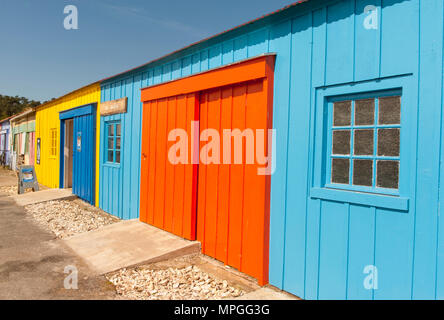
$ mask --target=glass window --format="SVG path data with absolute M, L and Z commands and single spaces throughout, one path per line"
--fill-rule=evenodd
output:
M 401 96 L 397 95 L 360 99 L 350 99 L 332 102 L 332 111 L 329 133 L 331 146 L 328 155 L 331 171 L 327 176 L 329 183 L 343 185 L 363 187 L 373 190 L 378 188 L 391 189 L 398 189 L 400 164 L 401 104 Z
M 106 161 L 110 163 L 120 164 L 121 160 L 121 124 L 119 120 L 114 122 L 110 122 L 106 123 L 106 130 L 107 134 L 106 141 L 106 152 L 107 156 Z

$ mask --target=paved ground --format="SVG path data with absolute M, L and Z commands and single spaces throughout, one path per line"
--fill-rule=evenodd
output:
M 103 274 L 127 267 L 150 263 L 173 258 L 187 254 L 199 252 L 200 246 L 199 242 L 185 240 L 165 231 L 159 229 L 136 220 L 123 221 L 89 232 L 77 235 L 64 240 L 66 244 L 84 260 L 99 274 Z
M 61 241 L 55 239 L 53 234 L 40 228 L 30 217 L 25 214 L 23 207 L 17 206 L 10 197 L 0 195 L 0 299 L 112 299 L 116 297 L 114 288 L 103 276 L 95 276 L 93 271 Z M 64 273 L 65 267 L 72 265 L 78 269 L 78 290 L 65 290 L 64 285 L 64 279 L 69 274 Z
M 261 288 L 249 277 L 212 259 L 199 254 L 193 258 L 176 258 L 199 251 L 199 244 L 181 239 L 171 234 L 148 225 L 135 221 L 122 222 L 64 240 L 57 240 L 52 232 L 41 228 L 33 218 L 25 213 L 24 208 L 16 203 L 13 198 L 0 193 L 0 299 L 119 299 L 113 285 L 101 274 L 122 268 L 142 264 L 151 264 L 154 268 L 178 267 L 178 259 L 182 259 L 183 264 L 199 266 L 202 270 L 222 279 L 225 279 L 248 292 L 244 299 L 262 300 L 273 299 L 294 299 L 295 297 L 271 288 Z M 64 272 L 67 266 L 75 266 L 78 271 L 78 290 L 68 290 L 64 288 L 64 280 L 69 275 Z M 17 183 L 15 176 L 9 172 L 0 169 L 0 186 L 6 186 Z M 38 199 L 40 193 L 32 193 L 31 199 Z
M 0 168 L 0 187 L 5 186 L 17 185 L 18 180 L 14 172 Z
M 18 195 L 12 196 L 16 203 L 22 206 L 30 205 L 44 202 L 48 201 L 59 200 L 63 200 L 74 199 L 77 197 L 72 194 L 72 189 L 46 189 L 48 190 L 43 190 L 35 192 L 30 192 Z

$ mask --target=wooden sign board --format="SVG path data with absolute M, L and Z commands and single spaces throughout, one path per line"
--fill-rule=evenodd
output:
M 36 175 L 34 166 L 27 165 L 23 165 L 19 167 L 18 172 L 18 194 L 23 194 L 25 191 L 25 189 L 32 188 L 33 191 L 39 191 L 39 187 Z
M 100 114 L 103 116 L 121 113 L 126 113 L 127 109 L 127 102 L 128 98 L 127 97 L 119 99 L 110 101 L 102 102 L 100 105 Z

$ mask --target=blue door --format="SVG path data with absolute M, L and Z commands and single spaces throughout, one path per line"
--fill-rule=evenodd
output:
M 96 108 L 95 104 L 91 104 L 60 113 L 61 125 L 61 150 L 64 150 L 65 136 L 65 120 L 73 119 L 73 140 L 72 164 L 72 185 L 73 193 L 90 204 L 94 205 L 95 195 L 95 129 Z M 64 179 L 64 158 L 61 154 L 60 161 L 60 185 L 63 189 Z

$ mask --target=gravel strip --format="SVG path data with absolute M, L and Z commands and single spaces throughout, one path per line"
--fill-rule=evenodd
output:
M 18 193 L 18 189 L 17 185 L 13 186 L 1 186 L 0 189 L 0 193 L 2 193 L 10 195 L 17 195 Z
M 202 271 L 197 266 L 189 266 L 184 268 L 170 268 L 163 270 L 154 270 L 144 267 L 140 267 L 129 269 L 125 269 L 106 275 L 107 279 L 116 286 L 116 290 L 119 295 L 126 299 L 149 300 L 215 300 L 238 297 L 245 293 L 241 290 L 230 286 L 226 280 L 219 280 L 209 274 Z
M 103 226 L 118 222 L 119 219 L 104 212 L 83 202 L 80 203 L 79 200 L 71 201 L 61 200 L 63 201 L 52 201 L 25 206 L 26 212 L 31 215 L 42 225 L 50 229 L 56 236 L 56 237 L 61 239 L 69 237 L 73 235 L 90 231 L 97 229 Z

